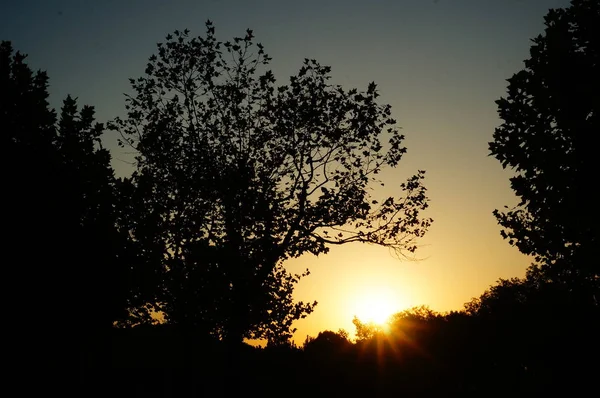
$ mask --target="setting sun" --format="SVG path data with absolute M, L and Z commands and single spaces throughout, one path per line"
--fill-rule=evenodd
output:
M 372 322 L 381 325 L 385 323 L 391 315 L 404 309 L 402 304 L 399 299 L 398 294 L 388 288 L 379 289 L 375 288 L 371 288 L 363 293 L 357 295 L 352 309 L 354 315 L 364 322 Z

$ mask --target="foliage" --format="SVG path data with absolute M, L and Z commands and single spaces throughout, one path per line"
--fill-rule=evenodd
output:
M 357 342 L 361 342 L 369 340 L 377 336 L 383 332 L 383 327 L 375 322 L 363 322 L 357 317 L 355 315 L 352 321 L 356 329 L 355 333 Z
M 47 73 L 39 71 L 35 73 L 30 69 L 25 61 L 26 56 L 18 52 L 14 53 L 11 43 L 3 40 L 0 47 L 0 122 L 3 144 L 3 158 L 6 169 L 4 173 L 6 215 L 5 227 L 8 232 L 6 244 L 15 253 L 21 254 L 19 262 L 5 268 L 5 280 L 10 281 L 15 293 L 13 299 L 17 308 L 9 306 L 9 318 L 19 324 L 31 320 L 19 309 L 28 299 L 45 296 L 44 281 L 49 273 L 37 274 L 36 270 L 44 271 L 42 251 L 49 257 L 54 253 L 50 239 L 54 236 L 49 226 L 52 213 L 46 211 L 55 204 L 55 198 L 51 194 L 53 187 L 49 182 L 57 168 L 57 163 L 53 149 L 54 135 L 55 112 L 49 108 L 47 100 Z M 36 315 L 39 320 L 47 319 L 45 311 Z M 46 199 L 38 202 L 40 196 Z M 36 235 L 41 238 L 33 240 Z
M 537 263 L 547 275 L 555 280 L 598 280 L 600 273 L 599 263 L 595 258 L 599 240 L 600 213 L 597 203 L 594 183 L 600 170 L 596 158 L 596 136 L 600 130 L 598 92 L 600 88 L 598 83 L 600 47 L 600 4 L 594 0 L 573 0 L 568 8 L 550 10 L 545 19 L 545 32 L 534 39 L 525 67 L 509 79 L 508 96 L 497 101 L 502 124 L 496 130 L 489 147 L 491 154 L 499 160 L 504 168 L 512 168 L 517 174 L 510 179 L 512 188 L 521 201 L 515 208 L 493 212 L 503 228 L 502 236 L 526 254 L 534 255 Z
M 510 313 L 520 306 L 523 305 L 530 296 L 533 286 L 526 280 L 524 281 L 518 278 L 513 278 L 509 279 L 502 279 L 498 280 L 497 284 L 492 286 L 487 290 L 478 298 L 474 298 L 469 302 L 465 304 L 465 309 L 468 314 L 480 316 L 487 316 L 493 314 L 506 313 Z
M 306 351 L 324 352 L 328 353 L 337 352 L 349 349 L 351 347 L 351 343 L 348 339 L 348 333 L 341 328 L 337 333 L 329 330 L 322 331 L 315 337 L 306 336 L 307 337 L 303 345 L 303 350 Z
M 405 151 L 389 105 L 378 105 L 376 85 L 372 82 L 365 93 L 328 84 L 330 68 L 308 59 L 287 85 L 276 86 L 274 74 L 265 68 L 270 59 L 260 43 L 254 43 L 252 30 L 228 43 L 217 41 L 210 20 L 204 37 L 189 37 L 189 31 L 176 31 L 158 46 L 158 53 L 150 57 L 145 76 L 130 81 L 135 95 L 127 97 L 128 118 L 115 120 L 111 127 L 121 133 L 124 145 L 131 145 L 137 152 L 137 168 L 133 179 L 144 204 L 142 217 L 153 221 L 153 233 L 149 235 L 141 224 L 133 224 L 131 233 L 137 241 L 157 249 L 163 259 L 163 309 L 169 322 L 198 328 L 227 339 L 262 338 L 274 339 L 289 336 L 291 322 L 311 313 L 316 303 L 291 302 L 292 287 L 303 275 L 289 275 L 282 264 L 286 259 L 308 253 L 316 255 L 327 253 L 329 246 L 355 242 L 371 243 L 389 247 L 401 255 L 415 251 L 416 239 L 426 232 L 432 220 L 420 216 L 428 205 L 421 171 L 400 186 L 406 195 L 401 198 L 388 197 L 380 203 L 371 197 L 371 184 L 384 184 L 376 178 L 384 166 L 396 167 Z
M 18 303 L 32 302 L 35 309 L 22 310 L 14 317 L 22 322 L 31 322 L 23 318 L 32 316 L 42 323 L 51 322 L 61 328 L 110 328 L 113 322 L 126 316 L 126 308 L 135 301 L 130 274 L 133 265 L 127 232 L 119 230 L 118 181 L 114 178 L 108 151 L 101 147 L 100 138 L 104 127 L 94 121 L 94 108 L 87 106 L 79 109 L 75 99 L 69 96 L 64 100 L 58 121 L 55 112 L 48 104 L 48 78 L 45 72 L 33 72 L 25 62 L 26 56 L 14 51 L 10 42 L 0 44 L 0 124 L 2 128 L 6 163 L 11 169 L 6 174 L 6 193 L 8 244 L 16 254 L 9 278 L 19 296 Z
M 69 96 L 63 102 L 56 131 L 55 150 L 59 157 L 60 169 L 59 179 L 54 181 L 60 197 L 62 210 L 61 221 L 64 227 L 62 237 L 70 243 L 69 253 L 62 256 L 64 260 L 63 264 L 70 264 L 69 274 L 77 281 L 70 288 L 72 296 L 68 298 L 70 304 L 75 304 L 77 308 L 82 302 L 86 307 L 77 310 L 89 318 L 92 323 L 99 322 L 108 327 L 115 321 L 126 317 L 126 310 L 130 303 L 130 270 L 133 265 L 133 256 L 126 231 L 121 231 L 117 226 L 119 216 L 117 183 L 110 165 L 110 154 L 101 144 L 100 138 L 103 132 L 103 126 L 94 120 L 94 109 L 88 105 L 78 110 L 76 100 Z
M 390 323 L 398 322 L 402 322 L 408 320 L 429 320 L 441 315 L 427 306 L 423 305 L 421 306 L 416 306 L 402 311 L 392 315 L 390 319 Z

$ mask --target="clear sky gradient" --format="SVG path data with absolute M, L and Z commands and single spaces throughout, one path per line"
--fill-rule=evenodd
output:
M 417 254 L 422 262 L 398 262 L 386 249 L 359 244 L 332 248 L 330 254 L 318 257 L 306 256 L 289 263 L 291 271 L 309 267 L 312 274 L 301 282 L 296 291 L 297 299 L 319 301 L 316 312 L 298 323 L 297 341 L 302 341 L 307 334 L 316 335 L 320 330 L 345 328 L 353 334 L 352 316 L 366 314 L 375 294 L 383 296 L 398 311 L 411 306 L 425 304 L 438 311 L 460 309 L 465 301 L 479 295 L 499 278 L 523 276 L 530 260 L 502 239 L 492 210 L 517 203 L 507 181 L 510 173 L 503 171 L 498 161 L 488 156 L 487 146 L 499 121 L 494 101 L 505 94 L 506 79 L 523 67 L 533 37 L 543 32 L 543 18 L 549 8 L 568 7 L 568 0 L 335 0 L 226 1 L 106 0 L 99 1 L 7 0 L 0 2 L 0 39 L 12 41 L 15 48 L 29 55 L 30 66 L 49 72 L 52 105 L 58 107 L 67 93 L 79 98 L 80 103 L 94 105 L 100 122 L 124 114 L 124 93 L 129 91 L 128 78 L 142 76 L 147 59 L 155 50 L 155 44 L 175 29 L 190 29 L 193 35 L 204 34 L 204 21 L 213 20 L 218 38 L 224 41 L 243 34 L 250 27 L 273 59 L 272 69 L 282 85 L 300 68 L 303 58 L 313 58 L 332 67 L 333 82 L 365 90 L 370 80 L 378 83 L 382 101 L 392 104 L 393 114 L 405 133 L 408 153 L 397 169 L 388 170 L 384 175 L 389 187 L 387 193 L 418 169 L 425 169 L 434 223 Z M 106 136 L 106 143 L 113 151 L 113 163 L 119 175 L 128 174 L 127 155 L 115 146 L 115 136 Z

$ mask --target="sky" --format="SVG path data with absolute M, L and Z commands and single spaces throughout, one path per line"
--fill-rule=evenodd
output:
M 300 68 L 303 58 L 310 58 L 332 67 L 332 83 L 364 90 L 372 80 L 378 85 L 381 103 L 389 103 L 406 139 L 407 153 L 396 169 L 388 169 L 381 175 L 389 187 L 397 186 L 420 168 L 425 170 L 430 207 L 426 215 L 435 219 L 416 254 L 420 261 L 399 261 L 384 248 L 358 244 L 335 247 L 326 255 L 316 256 L 307 255 L 286 264 L 291 272 L 300 272 L 308 267 L 312 274 L 300 282 L 294 295 L 299 300 L 320 302 L 312 315 L 296 323 L 295 341 L 301 343 L 307 335 L 315 336 L 319 331 L 344 329 L 354 334 L 353 315 L 367 319 L 378 312 L 394 312 L 422 304 L 438 311 L 457 310 L 501 278 L 521 277 L 532 260 L 504 241 L 492 210 L 517 204 L 508 180 L 511 175 L 487 151 L 495 128 L 500 124 L 495 101 L 506 94 L 507 78 L 524 67 L 532 38 L 543 32 L 543 17 L 550 8 L 568 7 L 568 0 L 303 0 L 256 1 L 210 0 L 114 0 L 92 1 L 68 0 L 4 0 L 0 2 L 0 40 L 11 40 L 15 49 L 29 55 L 29 66 L 49 72 L 51 105 L 58 108 L 67 94 L 78 97 L 80 104 L 94 105 L 101 123 L 124 114 L 124 93 L 130 92 L 128 78 L 142 76 L 148 57 L 155 52 L 157 42 L 176 29 L 190 29 L 192 35 L 204 35 L 204 21 L 213 20 L 217 36 L 222 42 L 241 35 L 250 28 L 272 58 L 271 68 L 282 85 Z M 129 174 L 128 155 L 116 146 L 116 137 L 106 134 L 105 145 L 113 151 L 113 162 L 117 175 Z M 392 188 L 380 195 L 399 193 Z

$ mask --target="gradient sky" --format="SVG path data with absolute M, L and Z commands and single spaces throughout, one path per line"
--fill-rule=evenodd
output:
M 11 40 L 16 49 L 28 54 L 31 68 L 46 70 L 50 77 L 51 104 L 56 108 L 68 93 L 97 108 L 99 122 L 124 114 L 124 92 L 129 92 L 128 77 L 140 77 L 157 43 L 173 30 L 189 28 L 194 35 L 204 34 L 204 20 L 213 20 L 218 38 L 224 41 L 243 34 L 250 27 L 273 59 L 271 67 L 282 85 L 298 70 L 304 58 L 313 58 L 332 67 L 333 82 L 365 90 L 371 80 L 378 84 L 382 102 L 388 102 L 406 137 L 408 153 L 398 167 L 383 174 L 388 186 L 397 185 L 418 169 L 425 169 L 434 223 L 417 254 L 422 262 L 399 262 L 384 248 L 358 244 L 333 248 L 329 254 L 318 257 L 306 256 L 289 263 L 289 269 L 297 272 L 309 266 L 312 274 L 301 282 L 295 294 L 298 299 L 320 301 L 314 314 L 297 323 L 297 342 L 322 330 L 344 328 L 353 334 L 352 317 L 364 313 L 374 295 L 381 295 L 397 310 L 423 303 L 438 311 L 457 309 L 501 278 L 522 277 L 531 260 L 503 241 L 492 210 L 517 203 L 509 187 L 509 172 L 503 171 L 498 161 L 488 156 L 488 144 L 499 121 L 494 101 L 505 93 L 508 78 L 523 67 L 533 37 L 543 32 L 543 17 L 549 8 L 568 7 L 568 0 L 410 0 L 228 1 L 104 0 L 100 1 L 4 0 L 0 3 L 0 40 Z M 128 174 L 127 155 L 115 146 L 115 137 L 107 136 L 105 141 L 113 151 L 113 163 L 118 175 Z

